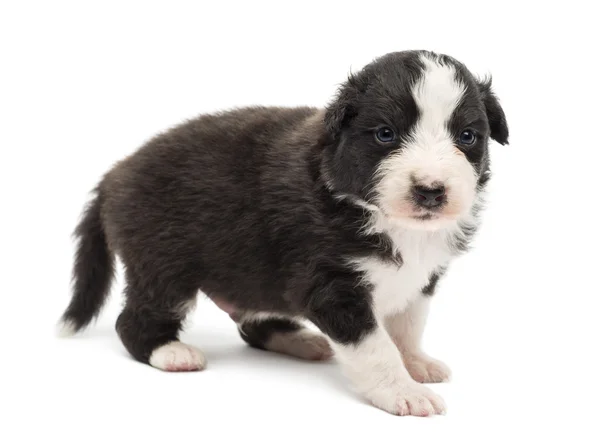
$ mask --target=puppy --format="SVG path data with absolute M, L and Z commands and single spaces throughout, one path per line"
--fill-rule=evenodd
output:
M 508 128 L 503 110 L 491 89 L 491 80 L 479 81 L 460 62 L 448 56 L 424 51 L 405 51 L 383 55 L 349 78 L 326 109 L 251 107 L 204 115 L 159 134 L 103 176 L 75 232 L 78 237 L 72 299 L 61 320 L 65 331 L 73 333 L 85 328 L 98 314 L 107 296 L 118 254 L 124 264 L 126 302 L 115 327 L 125 347 L 136 360 L 166 371 L 202 370 L 207 362 L 200 350 L 177 340 L 183 322 L 200 290 L 231 316 L 244 340 L 254 347 L 318 361 L 335 355 L 356 390 L 376 406 L 393 414 L 423 416 L 445 413 L 444 401 L 421 383 L 447 381 L 451 373 L 444 364 L 424 354 L 420 344 L 431 296 L 452 259 L 466 250 L 478 224 L 478 213 L 489 174 L 488 140 L 508 144 Z M 312 322 L 321 333 L 308 330 L 301 320 Z

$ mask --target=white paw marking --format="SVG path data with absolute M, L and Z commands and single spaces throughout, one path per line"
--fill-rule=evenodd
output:
M 446 413 L 446 406 L 444 400 L 429 389 L 415 382 L 409 382 L 407 383 L 384 387 L 379 390 L 374 390 L 369 394 L 372 402 L 375 406 L 396 415 L 405 416 L 414 416 L 425 417 L 444 414 Z
M 154 350 L 151 355 L 149 361 L 150 365 L 159 369 L 166 371 L 174 372 L 202 370 L 206 365 L 206 359 L 202 352 L 196 348 L 178 341 L 173 341 Z
M 311 360 L 327 360 L 333 356 L 333 351 L 325 337 L 317 333 L 306 329 L 303 329 L 297 332 L 287 333 L 277 333 L 273 335 L 265 345 L 265 348 L 271 351 L 277 352 L 304 359 Z
M 400 353 L 388 334 L 383 327 L 377 327 L 371 334 L 366 336 L 357 345 L 342 345 L 332 342 L 333 347 L 345 373 L 352 381 L 356 391 L 372 402 L 373 405 L 390 413 L 398 415 L 428 416 L 445 413 L 446 407 L 443 399 L 426 387 L 418 383 L 412 379 L 403 364 Z
M 410 355 L 404 357 L 405 365 L 412 378 L 419 383 L 434 383 L 449 382 L 451 378 L 451 371 L 449 367 L 440 361 L 432 358 L 424 354 L 420 355 Z

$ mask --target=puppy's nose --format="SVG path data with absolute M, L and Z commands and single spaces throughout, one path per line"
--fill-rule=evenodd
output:
M 413 197 L 416 203 L 420 206 L 427 208 L 435 208 L 440 206 L 444 203 L 446 198 L 445 189 L 443 186 L 434 188 L 416 185 L 412 189 Z

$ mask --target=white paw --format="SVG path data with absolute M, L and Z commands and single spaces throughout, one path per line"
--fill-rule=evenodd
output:
M 429 389 L 415 382 L 408 382 L 410 383 L 395 385 L 370 394 L 371 402 L 377 407 L 396 415 L 405 416 L 409 415 L 423 417 L 432 416 L 438 414 L 445 414 L 446 410 L 446 405 L 442 398 Z
M 191 371 L 202 370 L 206 365 L 206 359 L 202 352 L 198 349 L 178 341 L 173 341 L 154 350 L 150 356 L 149 363 L 152 366 L 165 371 L 177 372 L 182 371 Z
M 451 371 L 449 367 L 440 361 L 423 354 L 422 354 L 404 356 L 405 365 L 412 378 L 416 381 L 422 383 L 437 383 L 450 381 L 451 375 Z

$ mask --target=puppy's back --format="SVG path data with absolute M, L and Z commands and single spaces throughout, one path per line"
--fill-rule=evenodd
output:
M 274 203 L 283 203 L 295 212 L 293 201 L 308 190 L 310 181 L 305 158 L 318 127 L 307 127 L 307 121 L 321 115 L 315 108 L 275 108 L 255 107 L 202 116 L 184 123 L 156 136 L 133 154 L 116 165 L 105 177 L 100 187 L 103 193 L 102 219 L 110 249 L 119 254 L 129 267 L 151 277 L 157 264 L 185 273 L 188 266 L 204 264 L 207 271 L 201 277 L 203 281 L 220 281 L 226 274 L 229 281 L 236 281 L 236 270 L 240 271 L 239 279 L 251 285 L 252 274 L 248 270 L 275 270 L 272 260 L 276 249 L 268 240 L 268 218 L 273 209 L 265 210 Z M 286 198 L 287 203 L 276 199 L 273 195 Z

